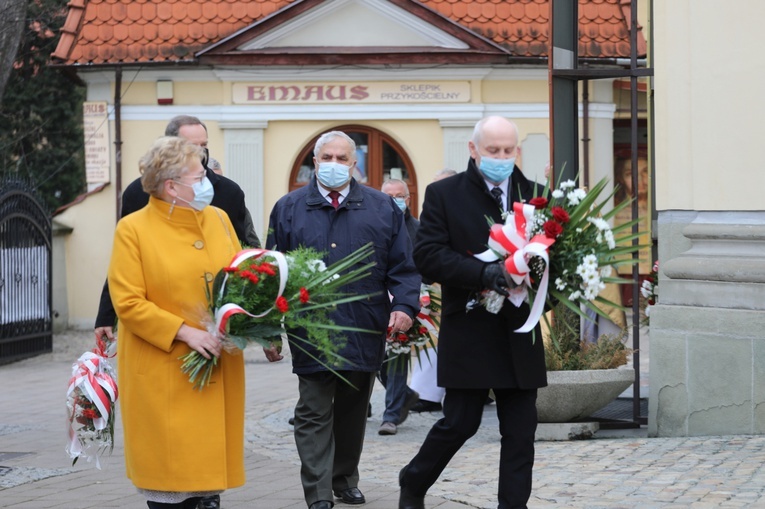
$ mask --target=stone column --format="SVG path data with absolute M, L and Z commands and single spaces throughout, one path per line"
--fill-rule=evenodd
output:
M 661 211 L 658 218 L 660 274 L 659 281 L 659 303 L 651 311 L 651 331 L 649 418 L 648 432 L 652 436 L 691 436 L 765 433 L 765 212 L 755 211 L 743 212 Z

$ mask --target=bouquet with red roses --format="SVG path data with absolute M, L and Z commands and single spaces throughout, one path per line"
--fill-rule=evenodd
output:
M 420 354 L 424 351 L 426 356 L 429 356 L 427 346 L 434 347 L 438 334 L 440 305 L 441 301 L 440 292 L 436 286 L 421 284 L 420 300 L 421 308 L 411 327 L 406 331 L 393 334 L 389 328 L 386 340 L 386 362 L 393 362 L 397 363 L 411 360 L 411 354 L 414 352 L 420 362 Z
M 115 371 L 108 359 L 114 356 L 113 350 L 116 343 L 101 339 L 93 350 L 82 354 L 73 366 L 66 399 L 68 422 L 68 440 L 66 451 L 75 464 L 80 457 L 86 457 L 88 461 L 95 459 L 97 468 L 101 469 L 100 456 L 114 449 L 114 431 L 118 393 Z
M 608 182 L 604 178 L 588 192 L 576 186 L 574 181 L 566 180 L 550 193 L 546 185 L 544 196 L 532 198 L 528 204 L 515 203 L 504 224 L 491 224 L 488 245 L 490 249 L 476 256 L 485 262 L 503 260 L 511 288 L 509 299 L 516 307 L 528 299 L 531 309 L 528 320 L 516 332 L 530 332 L 540 320 L 546 302 L 552 307 L 555 302 L 565 306 L 581 316 L 586 316 L 583 309 L 589 309 L 600 315 L 606 315 L 594 302 L 600 302 L 611 306 L 622 307 L 599 296 L 607 283 L 628 284 L 631 280 L 612 276 L 612 269 L 618 265 L 636 263 L 630 256 L 642 247 L 631 242 L 641 234 L 633 234 L 631 229 L 638 219 L 612 228 L 608 221 L 630 203 L 626 200 L 609 211 L 604 211 L 613 196 L 613 191 L 605 200 L 597 201 Z M 481 300 L 489 311 L 498 312 L 506 299 L 495 292 L 484 291 Z
M 345 258 L 327 267 L 318 252 L 311 248 L 302 248 L 286 253 L 261 249 L 247 249 L 239 252 L 227 266 L 220 270 L 207 290 L 209 319 L 207 319 L 209 332 L 223 336 L 224 348 L 230 350 L 243 349 L 252 342 L 268 347 L 274 344 L 281 345 L 282 334 L 290 334 L 291 346 L 304 350 L 309 345 L 318 353 L 318 357 L 310 355 L 329 368 L 343 360 L 336 354 L 343 345 L 337 334 L 330 335 L 330 331 L 346 331 L 354 329 L 334 325 L 328 314 L 339 304 L 367 298 L 369 295 L 347 295 L 339 291 L 343 286 L 367 276 L 374 262 L 366 262 L 371 256 L 374 247 L 369 243 Z M 189 381 L 200 390 L 209 383 L 218 358 L 207 359 L 195 350 L 182 357 L 182 372 L 189 374 Z M 304 330 L 306 337 L 299 337 L 289 331 Z

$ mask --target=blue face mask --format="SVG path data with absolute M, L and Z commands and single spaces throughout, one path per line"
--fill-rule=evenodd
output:
M 202 180 L 191 185 L 194 192 L 194 199 L 191 201 L 186 201 L 178 195 L 177 199 L 186 202 L 193 208 L 200 211 L 210 204 L 214 196 L 214 189 L 209 179 L 205 176 Z M 189 187 L 189 185 L 180 181 L 175 181 L 180 184 Z
M 336 189 L 342 187 L 350 180 L 350 166 L 334 162 L 320 162 L 317 177 L 317 178 L 325 188 Z
M 393 199 L 396 204 L 400 209 L 402 212 L 406 210 L 406 203 L 405 198 L 397 197 L 393 197 Z
M 515 162 L 515 158 L 505 159 L 497 159 L 484 156 L 481 156 L 481 159 L 479 169 L 486 179 L 494 183 L 499 183 L 510 177 L 513 171 Z

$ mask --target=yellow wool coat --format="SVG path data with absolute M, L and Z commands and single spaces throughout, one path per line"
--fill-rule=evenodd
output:
M 240 246 L 229 217 L 220 209 L 210 206 L 201 211 L 175 206 L 171 212 L 170 204 L 152 197 L 146 207 L 121 219 L 117 226 L 108 276 L 111 297 L 119 320 L 117 357 L 120 412 L 123 424 L 127 475 L 138 488 L 178 492 L 223 490 L 244 484 L 244 367 L 242 355 L 222 354 L 210 385 L 197 391 L 181 371 L 179 357 L 191 351 L 187 344 L 173 340 L 182 324 L 203 329 L 206 309 L 205 279 L 209 280 L 238 253 Z

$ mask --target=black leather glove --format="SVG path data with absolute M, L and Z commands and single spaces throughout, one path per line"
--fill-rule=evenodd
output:
M 508 296 L 507 283 L 501 263 L 491 263 L 485 265 L 482 270 L 481 280 L 483 287 L 496 292 L 504 296 Z

